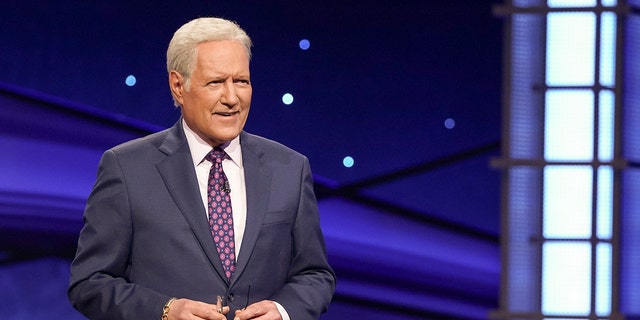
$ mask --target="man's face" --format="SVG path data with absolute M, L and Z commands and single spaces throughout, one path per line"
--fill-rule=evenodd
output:
M 246 48 L 238 41 L 212 41 L 199 44 L 197 48 L 196 62 L 191 78 L 190 89 L 186 90 L 183 76 L 173 70 L 170 74 L 170 85 L 174 95 L 181 105 L 182 116 L 189 127 L 203 139 L 213 146 L 217 146 L 233 139 L 239 135 L 245 125 L 251 104 L 252 90 L 250 79 L 249 60 Z

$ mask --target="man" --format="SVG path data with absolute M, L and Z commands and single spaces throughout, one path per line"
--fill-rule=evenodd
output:
M 100 162 L 96 183 L 88 200 L 84 215 L 84 226 L 79 237 L 77 254 L 71 266 L 71 279 L 68 294 L 73 306 L 91 319 L 294 319 L 317 319 L 329 304 L 335 289 L 335 276 L 327 261 L 319 220 L 310 169 L 307 158 L 277 143 L 242 131 L 250 108 L 252 91 L 249 67 L 251 40 L 235 23 L 219 18 L 200 18 L 186 24 L 176 31 L 166 52 L 171 93 L 183 116 L 174 126 L 161 132 L 123 144 L 105 152 Z

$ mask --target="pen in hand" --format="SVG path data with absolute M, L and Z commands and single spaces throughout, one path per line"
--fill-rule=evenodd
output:
M 217 308 L 217 312 L 222 314 L 223 310 L 222 302 L 222 298 L 221 296 L 217 296 L 216 307 Z

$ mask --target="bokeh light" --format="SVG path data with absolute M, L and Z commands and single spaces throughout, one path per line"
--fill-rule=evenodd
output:
M 300 39 L 299 45 L 300 49 L 304 50 L 308 50 L 310 47 L 310 41 L 307 39 L 302 39 L 301 41 Z
M 294 99 L 292 94 L 288 93 L 285 93 L 282 97 L 282 102 L 286 105 L 290 105 L 292 104 Z
M 444 122 L 444 126 L 448 129 L 452 129 L 454 128 L 456 124 L 455 120 L 451 118 L 447 118 Z
M 343 165 L 348 168 L 354 167 L 353 166 L 355 162 L 354 159 L 350 156 L 345 156 L 343 160 Z
M 125 82 L 127 86 L 131 87 L 135 85 L 137 81 L 136 77 L 132 75 L 130 75 L 126 77 Z

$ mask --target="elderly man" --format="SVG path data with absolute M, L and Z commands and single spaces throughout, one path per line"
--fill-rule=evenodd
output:
M 309 163 L 306 157 L 280 144 L 242 131 L 250 109 L 252 90 L 250 76 L 251 40 L 236 23 L 219 18 L 200 18 L 187 23 L 175 32 L 167 52 L 167 65 L 170 90 L 182 116 L 172 128 L 123 144 L 105 152 L 100 162 L 96 182 L 87 203 L 76 256 L 71 266 L 71 280 L 68 294 L 73 306 L 91 319 L 290 319 L 316 319 L 327 309 L 335 289 L 335 275 L 327 262 Z

